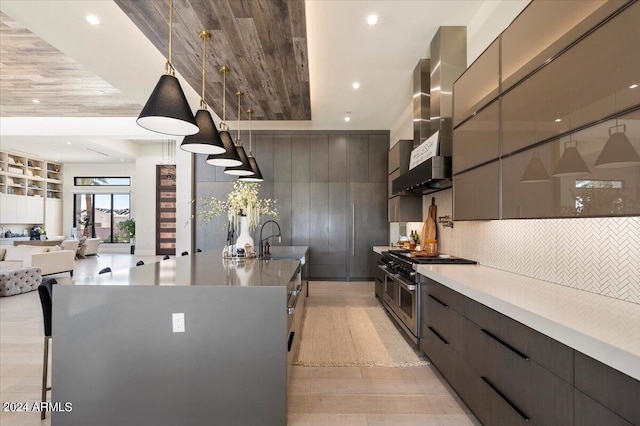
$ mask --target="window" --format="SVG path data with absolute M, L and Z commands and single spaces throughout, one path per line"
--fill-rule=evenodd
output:
M 575 201 L 576 211 L 579 216 L 593 216 L 596 212 L 600 213 L 604 212 L 609 215 L 623 215 L 625 210 L 623 192 L 624 188 L 623 181 L 619 180 L 583 180 L 577 179 L 575 182 Z
M 131 181 L 130 177 L 74 177 L 74 186 L 131 186 Z
M 95 238 L 99 238 L 106 243 L 121 243 L 130 242 L 129 234 L 119 228 L 118 224 L 130 218 L 130 194 L 88 193 L 74 194 L 74 226 L 78 231 L 78 236 Z

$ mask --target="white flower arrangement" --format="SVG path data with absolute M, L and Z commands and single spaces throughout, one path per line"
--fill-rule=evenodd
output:
M 270 215 L 274 217 L 278 216 L 277 205 L 277 200 L 269 199 L 258 199 L 259 183 L 245 182 L 239 180 L 233 183 L 233 190 L 229 193 L 226 201 L 219 200 L 213 197 L 200 197 L 201 207 L 197 215 L 201 222 L 205 224 L 210 222 L 215 216 L 219 216 L 226 212 L 228 216 L 228 220 L 234 224 L 235 229 L 240 229 L 240 217 L 246 217 L 249 225 L 249 229 L 252 233 L 259 224 L 262 215 Z

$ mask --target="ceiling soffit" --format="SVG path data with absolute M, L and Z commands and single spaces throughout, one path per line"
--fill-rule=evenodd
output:
M 199 94 L 202 86 L 202 41 L 198 34 L 202 30 L 211 31 L 211 39 L 207 43 L 207 64 L 205 100 L 215 113 L 222 117 L 223 84 L 219 67 L 225 65 L 231 69 L 226 78 L 226 121 L 237 119 L 237 104 L 235 92 L 241 90 L 244 94 L 242 104 L 253 111 L 253 118 L 257 120 L 311 120 L 305 12 L 305 2 L 296 0 L 174 0 L 172 62 L 174 67 Z M 168 53 L 169 23 L 169 1 L 114 0 L 117 4 L 156 47 L 165 57 Z M 164 71 L 159 69 L 159 75 Z
M 5 117 L 119 117 L 137 115 L 141 109 L 141 105 L 123 96 L 121 92 L 28 30 L 5 14 L 0 13 L 0 54 L 1 60 L 0 87 L 0 116 Z M 35 104 L 34 99 L 40 102 Z

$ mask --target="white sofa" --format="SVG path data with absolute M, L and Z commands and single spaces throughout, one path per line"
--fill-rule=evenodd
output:
M 58 246 L 43 247 L 39 246 L 19 245 L 21 246 L 9 247 L 0 249 L 0 268 L 4 270 L 9 269 L 14 269 L 36 267 L 41 269 L 41 274 L 46 275 L 65 272 L 69 272 L 73 277 L 74 261 L 76 252 L 69 250 L 63 250 Z

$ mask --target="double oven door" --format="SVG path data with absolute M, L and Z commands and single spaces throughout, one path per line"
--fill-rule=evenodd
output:
M 418 343 L 418 326 L 419 322 L 418 315 L 419 310 L 418 307 L 418 284 L 402 276 L 391 271 L 386 267 L 382 267 L 384 274 L 384 286 L 383 301 L 394 317 L 413 341 Z

